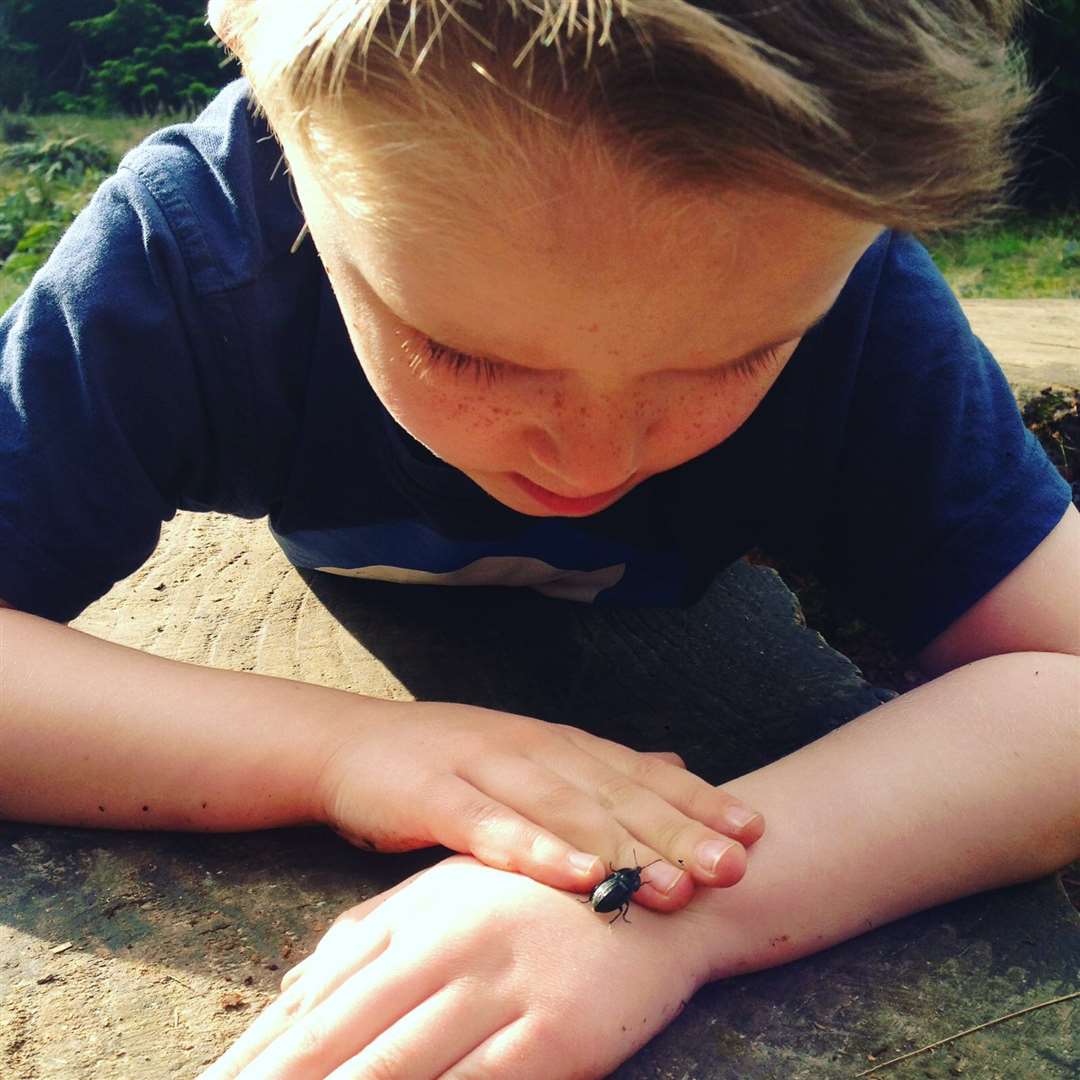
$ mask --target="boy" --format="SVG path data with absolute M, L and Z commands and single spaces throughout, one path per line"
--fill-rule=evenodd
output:
M 441 842 L 463 853 L 345 914 L 284 985 L 284 994 L 207 1076 L 596 1077 L 630 1055 L 706 980 L 792 959 L 923 906 L 1050 871 L 1080 854 L 1077 711 L 1080 617 L 1074 576 L 1080 532 L 1066 489 L 1022 426 L 1003 380 L 908 230 L 961 220 L 1001 182 L 1001 137 L 1026 96 L 1001 49 L 1013 4 L 828 4 L 823 11 L 677 3 L 431 6 L 331 0 L 219 0 L 210 21 L 239 56 L 286 155 L 296 194 L 271 175 L 278 154 L 237 83 L 194 126 L 162 135 L 129 157 L 2 325 L 4 473 L 0 531 L 4 689 L 0 813 L 79 826 L 239 829 L 319 820 L 385 851 Z M 59 625 L 145 559 L 176 506 L 264 515 L 297 565 L 399 581 L 520 583 L 592 603 L 688 603 L 729 559 L 759 542 L 810 557 L 938 678 L 796 753 L 717 792 L 677 766 L 574 730 L 455 704 L 378 702 L 303 684 L 189 667 L 96 642 Z M 650 867 L 633 936 L 613 938 L 576 896 L 633 859 Z

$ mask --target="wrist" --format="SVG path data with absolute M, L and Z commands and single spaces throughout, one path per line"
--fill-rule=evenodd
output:
M 365 802 L 376 800 L 372 771 L 380 771 L 376 749 L 383 730 L 396 722 L 402 706 L 418 704 L 369 697 L 351 692 L 333 690 L 334 699 L 323 701 L 317 723 L 317 745 L 310 757 L 312 768 L 307 786 L 309 812 L 313 822 L 327 826 L 358 846 L 374 849 L 374 842 L 350 830 L 343 808 L 346 803 L 356 806 L 358 790 Z

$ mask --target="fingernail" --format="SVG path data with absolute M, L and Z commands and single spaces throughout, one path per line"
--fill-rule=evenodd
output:
M 662 893 L 666 894 L 671 892 L 683 876 L 685 872 L 661 861 L 648 869 L 648 883 Z
M 575 851 L 567 855 L 567 860 L 573 868 L 585 874 L 594 873 L 600 861 L 597 856 Z
M 727 853 L 736 846 L 732 841 L 708 840 L 699 844 L 695 852 L 698 863 L 710 874 L 715 874 L 720 863 Z
M 729 806 L 724 812 L 724 816 L 727 821 L 736 828 L 743 829 L 747 827 L 757 819 L 761 817 L 760 813 L 751 810 L 745 807 L 744 806 Z

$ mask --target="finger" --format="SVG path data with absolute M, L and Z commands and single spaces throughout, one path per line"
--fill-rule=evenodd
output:
M 610 876 L 606 881 L 610 883 L 605 894 L 606 904 L 603 913 L 611 921 L 619 916 L 620 907 L 628 903 L 637 903 L 656 911 L 670 913 L 683 907 L 694 897 L 695 883 L 687 871 L 666 861 L 661 854 L 638 842 L 620 848 Z M 634 877 L 628 875 L 636 874 L 638 885 L 633 885 Z M 589 896 L 595 903 L 595 893 Z
M 418 1005 L 375 1039 L 363 1050 L 333 1071 L 326 1080 L 355 1080 L 375 1076 L 385 1080 L 433 1080 L 514 1019 L 514 1012 L 506 1002 L 497 997 L 479 1004 L 474 986 L 458 981 L 444 988 Z
M 302 975 L 312 959 L 313 953 L 302 960 L 287 972 L 282 978 L 278 989 L 283 992 L 297 980 Z
M 667 861 L 669 868 L 659 867 L 654 875 L 657 905 L 667 910 L 688 902 L 693 890 L 678 884 L 678 870 L 686 871 L 696 883 L 716 888 L 734 885 L 745 873 L 747 855 L 739 843 L 679 810 L 650 787 L 566 741 L 564 752 L 548 747 L 544 767 L 520 758 L 482 758 L 471 764 L 468 777 L 479 788 L 531 820 L 575 844 L 592 847 L 601 845 L 606 837 L 624 859 L 634 847 Z M 685 772 L 653 758 L 648 768 L 687 777 Z M 641 755 L 633 755 L 639 766 Z
M 519 757 L 481 759 L 471 765 L 468 778 L 500 805 L 508 805 L 528 819 L 579 846 L 597 846 L 609 854 L 616 867 L 637 865 L 630 855 L 635 846 L 642 854 L 640 862 L 673 857 L 669 849 L 652 846 L 665 830 L 673 837 L 677 827 L 685 830 L 688 846 L 701 836 L 717 840 L 726 847 L 739 845 L 684 817 L 653 793 L 641 788 L 637 795 L 649 803 L 639 813 L 647 825 L 636 831 L 620 811 L 567 781 L 563 776 Z M 680 865 L 657 865 L 649 905 L 668 912 L 689 903 L 694 886 L 684 871 L 691 871 L 686 855 Z M 575 769 L 590 777 L 583 785 L 602 783 L 615 777 L 633 787 L 632 782 L 588 756 L 576 756 L 581 759 L 562 766 L 566 772 Z M 729 884 L 722 871 L 705 879 L 704 884 Z
M 550 1049 L 541 1045 L 526 1020 L 522 1018 L 507 1025 L 493 1034 L 443 1074 L 439 1080 L 486 1080 L 491 1077 L 513 1076 L 515 1080 L 549 1080 L 553 1073 Z M 595 1075 L 600 1075 L 605 1069 L 596 1071 Z
M 683 758 L 675 752 L 667 751 L 647 751 L 642 753 L 642 756 L 656 758 L 682 769 L 686 769 L 686 764 Z
M 643 854 L 642 862 L 663 858 L 644 840 L 630 831 L 595 799 L 556 774 L 521 757 L 480 759 L 470 767 L 469 780 L 502 805 L 509 805 L 524 817 L 579 846 L 600 846 L 615 862 L 608 870 L 634 864 L 630 854 L 636 846 Z M 693 882 L 683 868 L 660 863 L 652 880 L 652 888 L 646 902 L 659 910 L 672 911 L 688 903 L 694 892 Z M 593 887 L 607 876 L 603 871 Z
M 340 931 L 337 940 L 342 947 L 332 950 L 319 948 L 290 973 L 303 969 L 277 999 L 264 1009 L 255 1021 L 218 1061 L 200 1076 L 200 1080 L 228 1080 L 239 1075 L 258 1059 L 287 1031 L 300 1019 L 312 1012 L 354 973 L 379 957 L 389 945 L 388 931 L 376 929 L 366 940 L 355 939 L 351 948 L 344 947 Z
M 392 945 L 375 960 L 347 979 L 313 1009 L 297 1019 L 244 1068 L 242 1080 L 322 1080 L 407 1014 L 443 988 L 444 977 L 438 964 L 411 964 L 404 961 Z
M 660 755 L 639 753 L 617 743 L 568 727 L 563 730 L 569 740 L 595 758 L 653 791 L 687 816 L 697 820 L 714 830 L 748 845 L 759 839 L 764 830 L 764 817 L 721 788 L 716 787 L 689 771 L 660 759 Z
M 595 854 L 581 851 L 545 827 L 544 823 L 531 819 L 487 789 L 478 788 L 473 782 L 471 771 L 467 778 L 451 775 L 441 778 L 431 796 L 442 804 L 434 834 L 439 843 L 458 851 L 470 852 L 479 860 L 495 868 L 515 871 L 557 888 L 580 892 L 587 890 L 604 877 L 604 861 Z M 485 775 L 501 764 L 506 770 L 499 788 L 511 791 L 524 772 L 517 765 L 536 768 L 521 759 L 502 755 L 487 762 Z
M 313 970 L 316 954 L 333 954 L 341 937 L 346 933 L 355 936 L 357 926 L 419 874 L 419 872 L 395 886 L 347 910 L 337 917 L 323 935 L 312 954 L 302 960 L 283 976 L 279 988 L 281 992 L 285 991 L 307 972 Z M 340 954 L 355 960 L 357 955 L 354 948 L 352 952 Z M 331 946 L 326 945 L 328 940 L 332 941 Z
M 746 850 L 736 841 L 703 825 L 699 820 L 684 814 L 654 792 L 620 773 L 613 772 L 597 785 L 597 797 L 638 841 L 647 845 L 670 864 L 688 872 L 698 884 L 714 887 L 727 887 L 740 881 L 746 869 Z

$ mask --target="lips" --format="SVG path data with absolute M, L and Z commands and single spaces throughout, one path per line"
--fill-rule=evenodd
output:
M 614 503 L 633 486 L 633 478 L 618 487 L 608 491 L 582 497 L 574 497 L 564 496 L 546 489 L 518 473 L 511 473 L 511 477 L 517 486 L 534 500 L 555 513 L 564 516 L 580 516 L 594 513 Z

